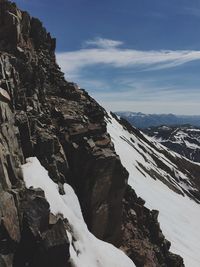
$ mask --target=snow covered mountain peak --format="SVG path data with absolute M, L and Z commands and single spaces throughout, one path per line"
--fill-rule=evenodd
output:
M 146 134 L 150 136 L 163 145 L 176 152 L 185 157 L 186 157 L 192 161 L 196 162 L 200 162 L 200 128 L 189 125 L 185 125 L 181 126 L 168 126 L 150 127 L 148 128 L 143 130 Z

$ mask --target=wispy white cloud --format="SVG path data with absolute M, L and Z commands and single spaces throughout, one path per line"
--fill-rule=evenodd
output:
M 159 70 L 173 68 L 194 61 L 200 60 L 200 51 L 190 50 L 159 50 L 144 51 L 124 48 L 125 44 L 123 42 L 109 39 L 96 38 L 85 42 L 83 48 L 79 50 L 60 53 L 57 53 L 57 60 L 62 69 L 68 79 L 78 82 L 80 86 L 90 91 L 90 94 L 106 108 L 114 111 L 119 110 L 126 110 L 139 111 L 151 113 L 155 112 L 160 113 L 171 112 L 181 114 L 195 114 L 199 104 L 200 94 L 198 86 L 198 81 L 181 75 L 180 70 L 175 70 L 169 75 L 164 72 L 156 72 Z M 100 66 L 100 68 L 88 68 L 95 66 Z M 108 69 L 104 67 L 111 67 Z
M 122 45 L 123 43 L 122 41 L 118 41 L 110 39 L 100 38 L 101 37 L 96 37 L 96 38 L 89 40 L 85 41 L 83 44 L 84 47 L 93 46 L 100 48 L 108 49 L 111 48 L 115 48 Z
M 57 53 L 57 60 L 61 67 L 64 72 L 68 74 L 69 77 L 78 73 L 81 69 L 89 66 L 102 64 L 110 66 L 116 68 L 138 68 L 146 70 L 156 70 L 176 67 L 195 60 L 200 60 L 200 51 L 192 50 L 159 50 L 143 51 L 131 49 L 127 49 L 120 47 L 123 43 L 120 41 L 112 40 L 108 39 L 96 38 L 97 39 L 86 41 L 85 45 L 94 46 L 85 48 L 75 51 L 71 51 L 67 52 Z

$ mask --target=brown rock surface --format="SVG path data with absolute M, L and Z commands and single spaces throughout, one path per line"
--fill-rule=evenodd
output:
M 151 211 L 144 206 L 145 202 L 143 199 L 137 197 L 136 193 L 132 188 L 128 186 L 125 195 L 123 202 L 123 239 L 122 243 L 121 248 L 134 262 L 138 267 L 180 267 L 184 266 L 183 260 L 180 256 L 170 253 L 169 249 L 171 245 L 169 241 L 165 239 L 160 227 L 158 220 L 158 211 L 154 210 Z
M 43 266 L 53 267 L 57 266 L 62 267 L 67 267 L 71 265 L 68 262 L 70 256 L 69 253 L 69 243 L 65 227 L 63 221 L 60 219 L 56 220 L 50 224 L 49 223 L 50 214 L 49 205 L 44 196 L 43 192 L 40 190 L 26 190 L 23 192 L 23 196 L 21 200 L 21 211 L 23 215 L 23 225 L 21 235 L 21 239 L 19 244 L 14 255 L 13 267 L 21 267 L 25 266 L 38 267 L 45 267 Z
M 9 207 L 9 211 L 1 213 L 0 238 L 0 266 L 11 267 L 14 258 L 13 267 L 31 266 L 35 267 L 46 266 L 53 267 L 57 266 L 61 267 L 66 265 L 69 257 L 69 245 L 62 218 L 58 220 L 49 215 L 49 206 L 40 190 L 25 190 L 20 168 L 26 157 L 36 156 L 48 171 L 51 178 L 58 183 L 61 193 L 63 193 L 62 184 L 66 182 L 70 183 L 76 192 L 80 202 L 85 220 L 89 228 L 96 236 L 119 246 L 122 244 L 122 224 L 126 229 L 139 226 L 132 226 L 132 217 L 129 202 L 125 207 L 122 201 L 127 185 L 128 174 L 116 154 L 110 138 L 106 131 L 106 124 L 104 120 L 106 113 L 102 107 L 83 90 L 80 90 L 76 84 L 65 81 L 64 76 L 57 65 L 54 52 L 55 48 L 55 41 L 45 29 L 40 21 L 19 10 L 14 3 L 4 0 L 0 0 L 0 144 L 0 179 L 1 207 Z M 128 233 L 127 240 L 129 244 L 127 248 L 123 247 L 129 256 L 138 244 L 130 240 Z M 153 249 L 147 250 L 147 256 L 140 248 L 136 254 L 143 259 L 149 259 Z M 152 214 L 141 205 L 141 212 Z M 125 238 L 127 234 L 125 230 L 124 234 Z M 126 209 L 127 215 L 123 214 Z M 127 222 L 123 220 L 127 217 Z

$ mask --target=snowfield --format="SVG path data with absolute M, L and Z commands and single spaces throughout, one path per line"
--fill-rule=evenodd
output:
M 147 172 L 145 172 L 140 168 L 141 164 L 147 168 L 153 168 L 157 171 L 151 157 L 147 153 L 147 158 L 144 158 L 140 152 L 141 150 L 142 140 L 125 130 L 114 118 L 110 117 L 107 122 L 107 129 L 114 143 L 116 152 L 119 155 L 123 165 L 125 166 L 129 173 L 129 183 L 139 196 L 143 198 L 146 202 L 146 208 L 159 210 L 159 215 L 158 219 L 164 234 L 169 241 L 171 241 L 171 251 L 182 256 L 186 267 L 200 267 L 200 205 L 195 202 L 185 195 L 185 197 L 173 191 L 163 183 L 157 179 L 153 179 Z M 157 153 L 158 158 L 165 162 L 164 156 Z M 182 175 L 182 178 L 187 181 L 188 178 L 179 173 L 178 175 Z M 174 166 L 170 166 L 170 162 L 165 161 L 172 170 Z M 163 171 L 162 175 L 167 179 L 166 173 Z
M 67 218 L 72 229 L 72 233 L 67 231 L 67 234 L 70 241 L 70 253 L 72 266 L 77 267 L 135 267 L 134 263 L 121 251 L 110 244 L 100 240 L 90 233 L 84 221 L 78 199 L 72 188 L 68 184 L 64 184 L 65 195 L 60 195 L 58 191 L 58 186 L 49 178 L 47 170 L 43 167 L 41 165 L 37 158 L 33 157 L 27 159 L 27 163 L 22 166 L 22 169 L 25 183 L 27 188 L 31 187 L 44 189 L 45 196 L 50 205 L 50 210 L 55 215 L 59 213 L 63 214 L 64 218 Z

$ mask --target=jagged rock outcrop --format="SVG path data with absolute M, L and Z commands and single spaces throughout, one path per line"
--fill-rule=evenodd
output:
M 123 239 L 121 249 L 125 251 L 128 256 L 133 260 L 138 267 L 142 266 L 147 267 L 169 267 L 179 267 L 183 266 L 183 260 L 180 256 L 170 253 L 169 249 L 171 245 L 169 241 L 165 239 L 160 227 L 158 220 L 158 211 L 154 210 L 150 211 L 149 209 L 144 206 L 145 202 L 144 200 L 137 196 L 133 189 L 129 185 L 126 190 L 125 196 L 123 202 Z
M 57 218 L 54 215 L 50 214 L 49 205 L 45 198 L 42 190 L 33 190 L 29 189 L 24 191 L 21 197 L 20 206 L 20 210 L 23 215 L 22 219 L 22 223 L 23 227 L 21 233 L 21 239 L 19 244 L 16 249 L 13 260 L 13 267 L 24 266 L 38 267 L 42 267 L 47 266 L 52 267 L 56 266 L 65 267 L 72 266 L 68 262 L 70 257 L 69 250 L 69 241 L 67 236 L 66 229 L 64 222 L 61 218 Z M 52 215 L 55 218 L 52 221 Z
M 26 157 L 36 156 L 48 171 L 50 176 L 59 186 L 60 194 L 63 194 L 63 183 L 70 183 L 75 190 L 80 202 L 85 220 L 90 230 L 99 238 L 110 242 L 118 246 L 122 245 L 122 211 L 123 213 L 123 226 L 125 221 L 123 198 L 127 185 L 128 173 L 121 163 L 119 158 L 116 154 L 109 135 L 106 131 L 106 124 L 104 120 L 106 113 L 84 90 L 80 90 L 76 84 L 65 81 L 64 76 L 56 63 L 55 54 L 55 41 L 46 31 L 40 21 L 19 10 L 16 5 L 6 0 L 0 0 L 0 155 L 0 219 L 0 266 L 7 267 L 40 266 L 67 266 L 69 257 L 69 245 L 65 230 L 65 220 L 61 218 L 53 218 L 43 194 L 40 190 L 25 189 L 20 167 Z M 127 203 L 127 213 L 129 208 Z M 142 205 L 141 209 L 145 209 Z
M 24 190 L 23 182 L 20 171 L 20 164 L 24 162 L 24 158 L 35 155 L 48 171 L 53 180 L 58 183 L 61 193 L 63 192 L 62 183 L 69 182 L 75 189 L 80 201 L 85 219 L 90 229 L 97 237 L 117 244 L 121 237 L 121 225 L 122 201 L 128 175 L 115 152 L 109 136 L 106 132 L 106 125 L 104 121 L 105 112 L 84 90 L 80 90 L 76 84 L 66 82 L 55 60 L 55 42 L 46 31 L 39 20 L 32 18 L 25 12 L 20 11 L 15 4 L 0 0 L 0 86 L 1 130 L 1 163 L 0 167 L 2 179 L 2 194 L 9 194 L 10 197 L 5 196 L 5 203 L 12 206 L 9 220 L 15 219 L 17 236 L 13 236 L 13 243 L 18 242 L 25 226 L 23 220 L 25 213 L 20 214 L 21 218 L 17 219 L 17 213 L 21 212 L 20 190 Z M 9 237 L 12 237 L 12 228 Z M 13 253 L 15 248 L 8 252 Z M 22 235 L 21 240 L 25 240 Z

